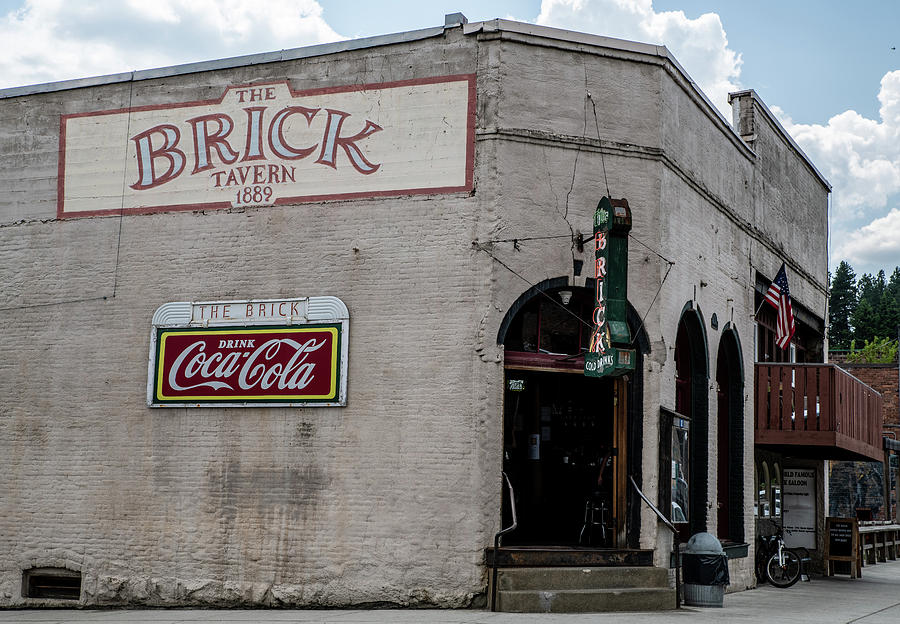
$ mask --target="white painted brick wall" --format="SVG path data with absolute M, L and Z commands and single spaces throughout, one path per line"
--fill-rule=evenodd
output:
M 644 320 L 653 349 L 645 361 L 643 484 L 655 499 L 659 405 L 674 406 L 674 342 L 680 310 L 694 295 L 706 318 L 732 319 L 742 339 L 747 383 L 752 383 L 752 266 L 773 266 L 776 256 L 713 207 L 713 198 L 751 221 L 760 183 L 746 186 L 734 179 L 762 175 L 758 166 L 679 89 L 662 66 L 557 49 L 475 39 L 452 31 L 443 38 L 284 63 L 0 100 L 0 445 L 5 468 L 0 481 L 0 606 L 21 606 L 21 570 L 34 566 L 67 566 L 84 572 L 83 603 L 327 605 L 374 603 L 466 605 L 486 587 L 481 555 L 499 524 L 503 369 L 496 334 L 507 308 L 529 285 L 473 247 L 472 240 L 590 232 L 593 210 L 606 189 L 604 165 L 613 197 L 627 197 L 634 213 L 634 237 L 676 263 L 656 297 L 667 267 L 655 254 L 631 242 L 629 298 Z M 204 99 L 230 84 L 288 78 L 297 89 L 478 71 L 476 193 L 337 202 L 242 210 L 54 220 L 59 114 L 106 108 Z M 149 409 L 144 404 L 151 314 L 166 301 L 288 297 L 336 295 L 350 308 L 349 400 L 347 408 Z M 493 253 L 532 283 L 572 273 L 570 243 L 563 239 L 493 246 Z M 747 387 L 746 410 L 746 526 L 752 527 L 752 395 Z M 667 539 L 644 511 L 641 545 L 657 549 L 657 564 L 666 565 Z M 597 126 L 610 153 L 603 160 L 589 141 L 579 152 L 576 137 L 596 138 Z M 806 190 L 803 210 L 824 210 L 824 194 Z M 736 562 L 731 578 L 746 587 L 751 559 Z M 585 83 L 597 105 L 598 122 L 584 99 Z M 715 495 L 715 461 L 710 462 L 710 494 Z M 719 334 L 708 329 L 712 359 Z

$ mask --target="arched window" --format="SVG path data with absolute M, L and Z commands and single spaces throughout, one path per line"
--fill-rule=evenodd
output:
M 716 369 L 717 415 L 717 532 L 718 538 L 736 542 L 744 542 L 743 503 L 744 461 L 743 368 L 740 344 L 735 330 L 726 325 L 719 344 Z
M 548 280 L 547 286 L 533 294 L 529 291 L 525 296 L 532 295 L 527 300 L 518 302 L 508 314 L 501 328 L 497 343 L 504 344 L 507 351 L 527 353 L 578 355 L 586 351 L 592 324 L 591 314 L 594 305 L 592 289 L 570 286 L 557 280 Z
M 675 345 L 676 411 L 690 418 L 690 444 L 688 482 L 690 504 L 685 514 L 688 524 L 685 531 L 688 535 L 707 531 L 708 470 L 709 466 L 708 457 L 709 448 L 708 431 L 708 349 L 703 321 L 699 311 L 689 304 L 685 308 L 679 322 Z

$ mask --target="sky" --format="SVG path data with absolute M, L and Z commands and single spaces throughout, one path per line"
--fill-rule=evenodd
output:
M 472 22 L 498 17 L 666 46 L 729 121 L 728 91 L 754 88 L 831 185 L 829 264 L 832 269 L 846 259 L 859 275 L 900 266 L 900 50 L 900 3 L 895 0 L 756 0 L 750 3 L 733 0 L 389 0 L 363 2 L 359 0 L 0 0 L 0 89 L 270 51 L 444 25 L 444 14 L 461 12 Z

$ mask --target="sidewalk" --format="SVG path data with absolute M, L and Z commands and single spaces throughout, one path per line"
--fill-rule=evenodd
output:
M 725 595 L 724 608 L 684 608 L 678 611 L 655 613 L 578 614 L 515 614 L 493 613 L 481 610 L 190 610 L 186 609 L 130 610 L 0 610 L 0 622 L 28 624 L 70 624 L 87 622 L 141 624 L 182 624 L 225 622 L 235 624 L 277 623 L 326 624 L 591 624 L 608 622 L 697 624 L 703 622 L 797 624 L 884 624 L 900 622 L 900 562 L 864 567 L 862 579 L 851 580 L 847 577 L 814 577 L 810 583 L 801 582 L 788 589 L 778 589 L 767 585 L 756 589 Z

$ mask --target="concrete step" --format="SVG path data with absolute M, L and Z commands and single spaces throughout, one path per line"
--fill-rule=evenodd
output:
M 541 590 L 499 591 L 497 598 L 498 610 L 502 612 L 519 613 L 582 613 L 675 610 L 675 590 L 667 588 L 618 588 L 593 590 L 584 589 L 574 590 Z
M 586 590 L 628 588 L 669 588 L 669 575 L 667 569 L 651 567 L 572 567 L 568 568 L 552 567 L 538 568 L 503 568 L 498 570 L 498 590 L 503 591 L 534 590 Z
M 531 546 L 503 546 L 495 553 L 493 548 L 485 548 L 485 565 L 492 566 L 496 555 L 497 562 L 500 567 L 572 567 L 653 566 L 654 551 L 645 549 L 608 549 L 555 546 L 551 547 Z

